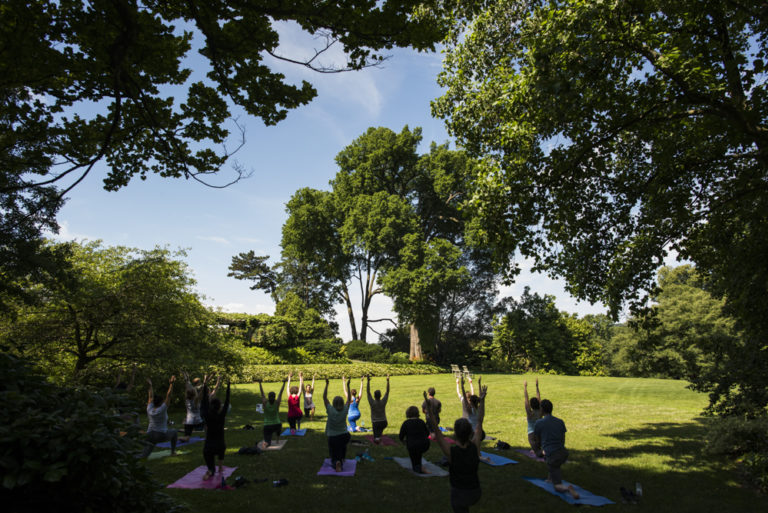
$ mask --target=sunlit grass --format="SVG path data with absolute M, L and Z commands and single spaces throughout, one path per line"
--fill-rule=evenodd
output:
M 688 390 L 683 382 L 668 380 L 551 376 L 540 376 L 543 397 L 554 401 L 554 414 L 564 420 L 568 428 L 566 443 L 572 458 L 563 468 L 564 478 L 618 503 L 607 507 L 611 511 L 696 512 L 735 512 L 768 511 L 768 500 L 741 486 L 728 462 L 701 456 L 707 421 L 700 416 L 707 397 Z M 198 512 L 324 512 L 348 509 L 363 512 L 450 512 L 448 478 L 417 478 L 384 457 L 408 455 L 403 447 L 373 447 L 369 450 L 376 461 L 361 463 L 354 478 L 321 477 L 315 475 L 327 453 L 322 402 L 323 381 L 317 381 L 316 400 L 319 418 L 302 423 L 311 430 L 305 437 L 291 437 L 283 450 L 256 456 L 240 456 L 236 453 L 241 446 L 252 445 L 261 438 L 262 416 L 255 412 L 259 385 L 238 385 L 233 387 L 233 407 L 228 420 L 226 465 L 239 467 L 235 475 L 270 480 L 230 492 L 168 489 L 168 493 Z M 572 511 L 573 507 L 520 479 L 524 476 L 546 477 L 546 466 L 510 451 L 503 453 L 520 463 L 499 468 L 482 465 L 479 473 L 484 496 L 472 512 L 513 512 Z M 522 380 L 528 379 L 531 392 L 536 376 L 485 375 L 489 390 L 485 429 L 487 433 L 520 448 L 528 445 L 522 395 Z M 421 404 L 423 390 L 434 385 L 443 404 L 443 425 L 450 425 L 461 413 L 451 375 L 393 377 L 386 434 L 396 439 L 407 406 Z M 202 444 L 190 446 L 186 455 L 146 462 L 160 481 L 169 484 L 202 463 Z M 642 483 L 644 494 L 641 506 L 621 505 L 620 486 L 633 488 L 637 481 Z M 339 379 L 331 382 L 329 397 L 342 393 Z M 370 412 L 365 400 L 361 407 L 365 426 L 370 426 Z M 289 486 L 272 488 L 271 481 L 282 478 L 289 479 Z M 433 445 L 426 458 L 437 461 L 442 453 Z M 384 379 L 375 377 L 372 388 L 384 388 Z M 184 412 L 176 411 L 170 416 L 180 425 Z M 349 445 L 348 458 L 364 448 Z M 483 450 L 492 450 L 493 441 L 485 441 Z M 278 384 L 265 384 L 265 390 L 277 390 Z M 246 423 L 256 427 L 256 431 L 241 430 Z M 359 378 L 351 386 L 359 387 Z

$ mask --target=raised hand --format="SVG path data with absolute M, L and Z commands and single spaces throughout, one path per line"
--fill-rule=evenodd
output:
M 487 393 L 488 386 L 486 385 L 484 385 L 480 387 L 480 394 L 479 396 L 480 400 L 484 400 Z

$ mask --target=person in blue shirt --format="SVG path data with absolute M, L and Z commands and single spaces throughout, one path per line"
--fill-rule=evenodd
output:
M 579 495 L 571 485 L 565 486 L 562 483 L 561 465 L 567 460 L 569 454 L 565 446 L 565 434 L 567 430 L 564 421 L 552 415 L 553 405 L 549 399 L 543 399 L 541 403 L 542 418 L 535 422 L 534 433 L 541 443 L 549 473 L 549 480 L 557 491 L 562 493 L 569 492 L 574 499 L 578 499 Z
M 356 389 L 351 389 L 351 398 L 347 391 L 347 386 L 345 381 L 344 388 L 344 393 L 349 405 L 347 421 L 349 422 L 350 430 L 354 432 L 362 430 L 356 423 L 362 417 L 359 409 L 359 405 L 362 394 L 358 394 Z M 362 392 L 363 388 L 363 377 L 361 377 L 360 391 Z

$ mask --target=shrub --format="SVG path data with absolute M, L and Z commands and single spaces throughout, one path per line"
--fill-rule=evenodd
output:
M 51 511 L 170 512 L 183 510 L 171 498 L 159 492 L 161 485 L 155 482 L 142 462 L 136 456 L 141 447 L 136 429 L 128 425 L 116 412 L 116 408 L 126 404 L 123 398 L 107 389 L 98 394 L 81 388 L 56 386 L 35 375 L 22 363 L 7 355 L 0 354 L 0 406 L 7 421 L 0 424 L 0 472 L 3 476 L 3 507 L 5 511 Z
M 368 344 L 365 342 L 358 340 L 354 340 L 346 344 L 344 353 L 347 358 L 354 360 L 360 360 L 369 362 L 386 363 L 390 361 L 390 353 L 378 344 Z
M 266 382 L 277 382 L 283 380 L 290 370 L 296 375 L 301 371 L 307 376 L 317 375 L 317 380 L 328 379 L 338 379 L 343 376 L 358 378 L 365 375 L 377 376 L 396 375 L 422 375 L 437 374 L 447 372 L 443 368 L 429 364 L 414 365 L 410 364 L 383 364 L 362 362 L 364 363 L 332 364 L 313 364 L 257 365 L 247 366 L 237 380 L 244 382 L 252 382 L 257 379 L 261 379 Z
M 410 364 L 410 354 L 403 352 L 397 352 L 392 354 L 390 358 L 390 363 L 395 364 Z
M 746 419 L 739 417 L 729 417 L 713 419 L 707 434 L 707 445 L 704 451 L 710 454 L 722 454 L 736 458 L 740 464 L 740 468 L 745 479 L 764 493 L 768 493 L 768 417 L 764 416 L 754 419 Z

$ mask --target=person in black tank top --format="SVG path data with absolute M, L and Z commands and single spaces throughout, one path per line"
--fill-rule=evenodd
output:
M 451 489 L 450 494 L 451 506 L 454 513 L 469 513 L 469 507 L 479 502 L 481 495 L 481 489 L 478 476 L 478 469 L 480 458 L 480 446 L 482 439 L 482 425 L 485 409 L 485 397 L 487 393 L 487 386 L 481 386 L 481 380 L 477 380 L 480 387 L 477 428 L 473 430 L 472 426 L 466 418 L 457 419 L 454 424 L 454 432 L 457 443 L 452 446 L 445 440 L 437 425 L 431 426 L 436 438 L 436 442 L 448 459 Z M 432 424 L 435 415 L 429 415 L 428 418 Z M 428 393 L 424 392 L 425 401 Z M 427 407 L 431 406 L 427 400 Z

